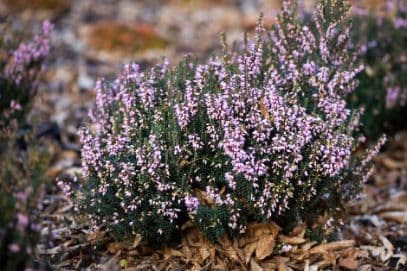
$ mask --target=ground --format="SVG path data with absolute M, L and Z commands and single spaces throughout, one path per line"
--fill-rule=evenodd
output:
M 220 48 L 219 32 L 225 31 L 229 41 L 241 39 L 243 31 L 252 32 L 259 12 L 264 11 L 266 23 L 271 23 L 279 5 L 276 1 L 192 1 L 153 1 L 107 0 L 103 1 L 81 0 L 66 1 L 60 0 L 34 0 L 29 9 L 19 1 L 0 1 L 0 15 L 14 14 L 13 24 L 17 27 L 44 19 L 51 19 L 56 25 L 53 40 L 54 48 L 36 104 L 35 114 L 40 118 L 40 133 L 48 145 L 53 159 L 46 175 L 53 180 L 60 178 L 69 178 L 80 173 L 80 148 L 77 133 L 94 101 L 93 85 L 98 77 L 113 78 L 123 63 L 133 60 L 145 68 L 160 60 L 164 55 L 173 63 L 178 62 L 185 53 L 193 53 L 200 59 L 206 58 Z M 348 203 L 339 235 L 337 239 L 342 240 L 319 245 L 304 237 L 305 228 L 299 225 L 288 235 L 283 235 L 277 225 L 252 224 L 248 234 L 238 240 L 221 239 L 217 244 L 210 244 L 195 230 L 188 225 L 184 225 L 184 238 L 179 246 L 155 251 L 142 242 L 138 236 L 128 242 L 116 242 L 102 229 L 89 229 L 84 218 L 78 217 L 73 218 L 73 206 L 55 185 L 45 200 L 43 213 L 44 233 L 51 232 L 54 236 L 53 240 L 42 245 L 42 256 L 58 270 L 115 270 L 121 267 L 131 270 L 275 270 L 341 270 L 392 270 L 406 268 L 407 258 L 407 133 L 400 132 L 390 140 L 386 150 L 376 158 L 376 168 L 359 201 Z M 279 241 L 287 244 L 287 251 L 280 256 L 272 256 L 273 246 Z M 305 1 L 300 8 L 309 9 L 311 1 Z

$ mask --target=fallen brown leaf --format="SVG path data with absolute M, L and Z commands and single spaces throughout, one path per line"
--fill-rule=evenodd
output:
M 133 242 L 132 248 L 134 248 L 138 247 L 138 246 L 140 243 L 142 239 L 142 236 L 140 234 L 136 234 L 135 238 Z
M 396 269 L 397 269 L 402 266 L 406 266 L 407 262 L 407 254 L 397 254 L 393 255 L 393 258 L 399 258 L 398 262 L 397 260 Z
M 402 168 L 403 163 L 396 161 L 388 157 L 385 157 L 380 160 L 381 164 L 387 168 L 388 169 L 395 169 Z
M 306 231 L 307 226 L 305 224 L 301 224 L 294 227 L 294 228 L 291 233 L 291 236 L 302 237 L 303 237 Z
M 392 244 L 385 236 L 381 235 L 380 237 L 379 235 L 379 238 L 387 250 L 392 251 L 394 251 L 394 246 Z
M 334 251 L 339 250 L 350 247 L 355 245 L 356 242 L 353 240 L 344 240 L 342 241 L 337 241 L 325 244 L 319 245 L 310 249 L 310 254 L 318 253 L 325 254 L 328 252 L 326 251 L 332 250 Z
M 211 254 L 208 250 L 207 248 L 201 247 L 200 249 L 199 247 L 199 252 L 201 257 L 201 261 L 199 262 L 204 262 L 205 260 L 211 256 Z
M 393 254 L 393 252 L 392 251 L 388 251 L 385 247 L 369 246 L 361 246 L 361 248 L 367 250 L 371 256 L 376 258 L 382 262 L 384 262 L 391 258 Z
M 267 235 L 264 235 L 259 237 L 259 239 L 257 243 L 257 246 L 255 251 L 256 255 L 256 259 L 262 260 L 263 259 L 269 256 L 270 256 L 273 251 L 275 243 L 275 236 L 271 234 Z
M 176 249 L 170 248 L 165 248 L 164 251 L 164 258 L 167 260 L 173 257 L 182 257 L 184 256 L 182 252 Z
M 109 243 L 107 247 L 108 252 L 112 254 L 116 254 L 120 251 L 129 248 L 129 244 L 125 242 L 111 242 L 113 243 Z
M 366 252 L 358 248 L 349 248 L 344 251 L 344 252 L 342 256 L 339 260 L 339 266 L 350 270 L 358 270 L 361 264 L 361 259 L 368 256 Z
M 248 264 L 253 254 L 256 249 L 257 245 L 257 242 L 253 242 L 248 244 L 243 248 L 245 249 L 243 249 L 245 256 L 245 263 Z
M 281 229 L 277 224 L 273 223 L 252 223 L 248 225 L 247 230 L 247 235 L 252 235 L 256 237 L 262 236 L 264 234 L 271 234 L 276 236 L 277 234 Z
M 289 257 L 275 256 L 273 257 L 272 257 L 271 261 L 277 264 L 278 265 L 283 264 L 287 264 L 290 260 L 290 258 Z
M 253 271 L 263 271 L 264 269 L 252 258 L 250 261 L 250 270 Z
M 381 261 L 384 262 L 391 258 L 393 255 L 394 247 L 391 243 L 386 237 L 381 235 L 379 238 L 383 244 L 385 250 L 382 251 L 379 256 L 380 256 Z
M 319 261 L 315 263 L 311 266 L 309 267 L 311 268 L 315 268 L 316 266 L 318 270 L 325 270 L 327 267 L 335 265 L 335 262 L 332 262 L 332 260 L 328 260 L 324 259 L 324 260 Z
M 241 262 L 241 260 L 237 252 L 234 247 L 233 247 L 231 242 L 227 235 L 225 235 L 218 239 L 218 243 L 220 244 L 223 251 L 228 257 L 238 262 Z
M 310 242 L 309 242 L 301 246 L 301 250 L 306 251 L 308 250 L 316 244 L 318 243 L 316 241 L 312 241 Z
M 88 241 L 91 242 L 98 241 L 103 239 L 105 235 L 105 232 L 104 231 L 100 231 L 100 229 L 96 229 L 96 230 L 90 232 L 87 238 Z
M 181 249 L 182 252 L 185 258 L 189 259 L 193 257 L 193 253 L 190 247 L 188 246 L 183 246 Z
M 389 220 L 394 221 L 401 224 L 406 223 L 407 223 L 407 211 L 399 212 L 401 211 L 394 211 L 392 212 L 384 212 L 379 214 L 379 216 L 386 220 Z
M 306 242 L 306 239 L 299 237 L 292 237 L 281 235 L 279 235 L 279 241 L 283 242 L 287 244 L 293 245 L 297 245 L 302 244 Z

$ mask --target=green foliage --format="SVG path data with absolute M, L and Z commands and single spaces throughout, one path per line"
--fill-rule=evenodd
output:
M 35 36 L 30 43 L 16 42 L 17 37 L 7 33 L 3 33 L 0 42 L 0 175 L 0 269 L 9 271 L 20 270 L 34 270 L 32 268 L 42 268 L 36 260 L 37 256 L 37 247 L 40 237 L 40 210 L 47 182 L 44 174 L 49 162 L 48 153 L 35 137 L 33 131 L 21 129 L 22 124 L 26 123 L 26 117 L 30 110 L 33 99 L 37 89 L 37 78 L 41 69 L 42 63 L 49 50 L 48 35 L 51 27 L 50 23 L 44 23 L 44 34 Z
M 10 139 L 0 144 L 0 211 L 0 257 L 1 266 L 7 270 L 22 270 L 29 267 L 34 268 L 40 265 L 35 261 L 37 245 L 40 237 L 39 218 L 39 208 L 44 195 L 47 181 L 44 175 L 46 168 L 49 164 L 49 157 L 47 152 L 44 147 L 39 146 L 37 142 L 28 135 L 18 140 L 16 139 Z M 23 141 L 26 148 L 20 147 Z
M 365 111 L 361 119 L 363 126 L 362 132 L 370 139 L 374 140 L 384 132 L 391 134 L 397 131 L 407 128 L 407 123 L 404 118 L 407 114 L 407 69 L 406 65 L 407 29 L 405 25 L 399 23 L 407 18 L 406 8 L 402 1 L 395 0 L 391 2 L 393 6 L 386 16 L 371 13 L 357 14 L 353 16 L 353 22 L 352 37 L 353 43 L 361 48 L 361 59 L 365 66 L 365 70 L 358 75 L 359 85 L 358 87 L 349 98 L 350 105 L 355 108 L 360 107 L 364 107 Z

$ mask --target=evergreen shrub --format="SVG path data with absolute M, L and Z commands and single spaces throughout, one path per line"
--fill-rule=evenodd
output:
M 286 1 L 276 23 L 266 31 L 260 18 L 254 39 L 243 42 L 242 48 L 230 51 L 225 43 L 224 55 L 211 57 L 205 64 L 198 64 L 193 57 L 188 56 L 176 66 L 170 66 L 167 60 L 143 73 L 137 64 L 127 64 L 112 84 L 100 79 L 96 87 L 96 106 L 90 115 L 90 123 L 81 130 L 83 179 L 79 184 L 79 194 L 75 190 L 77 183 L 64 188 L 68 194 L 75 195 L 79 209 L 87 213 L 94 225 L 104 227 L 120 237 L 140 233 L 153 244 L 169 243 L 179 235 L 181 225 L 189 220 L 212 241 L 225 234 L 232 236 L 244 233 L 248 223 L 253 221 L 266 222 L 273 221 L 284 227 L 302 221 L 312 223 L 315 217 L 327 211 L 333 214 L 342 203 L 355 197 L 371 172 L 371 160 L 384 141 L 384 137 L 363 155 L 353 154 L 360 140 L 356 135 L 360 126 L 360 112 L 349 108 L 346 100 L 357 85 L 356 77 L 363 69 L 355 54 L 349 53 L 350 25 L 347 15 L 350 7 L 348 2 L 340 0 L 321 0 L 312 20 L 306 24 L 297 17 L 295 5 Z
M 45 168 L 48 164 L 48 155 L 44 147 L 40 146 L 32 133 L 25 131 L 22 127 L 26 120 L 26 116 L 29 111 L 38 86 L 38 78 L 44 61 L 50 50 L 49 36 L 53 26 L 48 22 L 44 22 L 41 33 L 33 37 L 31 41 L 25 42 L 19 42 L 20 37 L 10 34 L 9 28 L 3 29 L 0 41 L 0 211 L 0 270 L 37 270 L 41 267 L 36 252 L 40 236 L 39 213 L 46 182 L 44 176 Z

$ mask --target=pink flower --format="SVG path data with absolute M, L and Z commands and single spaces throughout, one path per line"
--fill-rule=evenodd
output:
M 14 243 L 13 243 L 11 244 L 10 244 L 8 248 L 9 248 L 10 251 L 14 253 L 18 253 L 20 250 L 20 246 L 18 244 Z
M 191 212 L 195 210 L 199 206 L 199 202 L 198 198 L 189 196 L 186 196 L 184 199 L 184 201 L 188 211 Z
M 29 219 L 27 215 L 22 213 L 18 213 L 17 215 L 17 219 L 18 227 L 23 228 L 27 226 L 29 222 Z
M 15 110 L 18 111 L 22 109 L 21 105 L 14 100 L 11 100 L 10 104 L 10 108 Z

